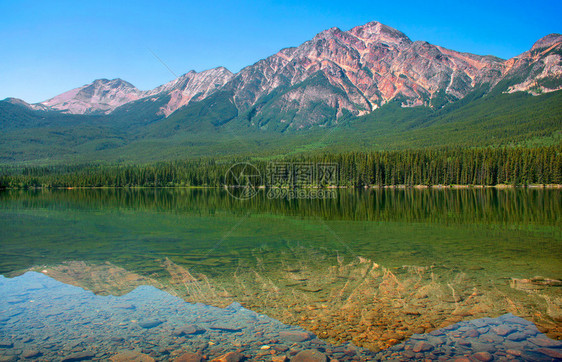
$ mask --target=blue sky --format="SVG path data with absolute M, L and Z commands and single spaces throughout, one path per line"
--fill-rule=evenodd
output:
M 192 69 L 200 71 L 222 65 L 234 72 L 276 52 L 281 48 L 298 45 L 325 29 L 336 26 L 343 30 L 375 20 L 400 30 L 414 40 L 424 40 L 456 50 L 509 58 L 529 49 L 538 38 L 554 32 L 562 33 L 562 1 L 438 1 L 429 3 L 418 1 L 329 1 L 246 1 L 242 0 L 170 1 L 24 1 L 1 0 L 0 5 L 0 99 L 11 96 L 35 103 L 100 78 L 123 78 L 143 90 L 153 88 L 174 78 L 170 71 L 156 59 L 152 52 L 164 61 L 174 73 L 180 75 Z

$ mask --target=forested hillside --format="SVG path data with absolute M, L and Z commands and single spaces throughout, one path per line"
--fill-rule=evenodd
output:
M 255 128 L 246 117 L 236 118 L 226 124 L 213 124 L 211 111 L 224 113 L 229 110 L 217 109 L 205 102 L 177 112 L 168 118 L 151 119 L 144 107 L 154 107 L 154 103 L 140 104 L 135 108 L 124 107 L 107 116 L 69 115 L 35 111 L 5 102 L 0 103 L 0 164 L 54 165 L 58 164 L 109 163 L 145 163 L 199 158 L 262 157 L 278 157 L 311 153 L 416 149 L 428 147 L 481 147 L 520 146 L 531 147 L 560 144 L 562 137 L 562 91 L 536 96 L 523 93 L 485 95 L 477 90 L 461 100 L 439 109 L 424 107 L 405 108 L 393 101 L 368 115 L 343 119 L 321 127 L 298 131 L 285 131 Z

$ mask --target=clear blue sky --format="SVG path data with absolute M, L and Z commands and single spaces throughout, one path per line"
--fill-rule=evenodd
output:
M 1 0 L 0 8 L 0 99 L 11 96 L 34 102 L 42 101 L 55 95 L 100 78 L 123 78 L 145 91 L 175 78 L 152 54 L 153 50 L 178 76 L 192 69 L 199 71 L 222 65 L 234 72 L 276 52 L 281 48 L 298 45 L 325 29 L 336 26 L 343 30 L 375 20 L 401 30 L 413 40 L 424 40 L 456 50 L 509 58 L 527 50 L 541 37 L 554 32 L 562 33 L 562 0 L 544 1 L 436 1 L 432 2 L 387 0 L 307 1 L 247 1 L 243 0 L 167 1 L 144 0 L 126 1 L 15 1 Z

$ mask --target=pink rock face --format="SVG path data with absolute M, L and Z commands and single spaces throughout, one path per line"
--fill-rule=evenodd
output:
M 155 89 L 144 93 L 144 97 L 170 95 L 170 100 L 165 107 L 161 107 L 161 113 L 167 116 L 192 101 L 202 100 L 219 89 L 233 77 L 233 74 L 227 69 L 223 67 L 219 67 L 198 73 L 194 71 L 191 71 L 170 82 Z
M 336 28 L 328 29 L 296 48 L 283 49 L 276 54 L 240 71 L 233 79 L 234 101 L 238 109 L 246 109 L 256 104 L 260 98 L 273 92 L 281 86 L 289 88 L 284 98 L 278 101 L 277 108 L 287 111 L 292 108 L 302 109 L 311 104 L 321 102 L 336 109 L 336 116 L 341 116 L 344 109 L 356 115 L 365 114 L 392 100 L 398 99 L 403 106 L 413 106 L 430 105 L 433 98 L 440 92 L 454 99 L 462 98 L 488 77 L 490 69 L 500 74 L 503 68 L 503 61 L 496 58 L 460 53 L 423 42 L 413 42 L 405 35 L 397 30 L 376 22 L 372 22 L 345 32 Z M 326 79 L 324 83 L 300 87 L 297 86 L 319 74 Z M 308 118 L 314 123 L 314 115 Z
M 106 80 L 108 79 L 98 79 L 92 83 L 69 91 L 41 103 L 43 105 L 62 112 L 74 114 L 97 113 L 108 113 L 119 106 L 138 99 L 142 97 L 142 92 L 136 88 L 131 84 L 120 79 Z
M 250 123 L 258 126 L 273 114 L 281 116 L 280 122 L 297 129 L 324 122 L 328 118 L 336 120 L 348 113 L 354 115 L 366 114 L 391 101 L 396 101 L 404 107 L 425 106 L 439 107 L 449 102 L 461 99 L 478 87 L 492 88 L 504 79 L 508 92 L 527 91 L 536 94 L 562 89 L 562 35 L 552 34 L 541 39 L 528 51 L 507 61 L 493 56 L 483 56 L 455 51 L 421 41 L 412 41 L 402 32 L 377 22 L 371 22 L 348 31 L 332 28 L 324 31 L 297 47 L 287 48 L 234 74 L 222 67 L 208 70 L 199 73 L 192 71 L 168 83 L 149 91 L 141 91 L 123 80 L 97 80 L 90 84 L 69 91 L 32 107 L 46 107 L 68 113 L 109 113 L 124 104 L 144 98 L 154 102 L 167 96 L 168 102 L 160 108 L 159 114 L 166 116 L 194 101 L 203 100 L 219 90 L 223 90 L 240 114 L 251 111 Z M 290 115 L 288 119 L 283 119 L 284 115 Z
M 225 68 L 220 67 L 198 73 L 193 70 L 168 83 L 149 91 L 141 91 L 131 84 L 120 79 L 107 80 L 103 79 L 97 80 L 92 83 L 69 91 L 36 105 L 30 105 L 30 107 L 39 107 L 39 105 L 67 113 L 76 114 L 101 113 L 108 114 L 120 106 L 133 101 L 148 97 L 160 98 L 166 96 L 170 97 L 169 101 L 159 112 L 167 116 L 179 108 L 187 104 L 192 100 L 199 100 L 205 98 L 221 87 L 233 77 L 232 73 Z
M 550 34 L 538 40 L 530 50 L 505 62 L 506 66 L 505 76 L 521 74 L 525 77 L 519 84 L 512 85 L 507 92 L 526 91 L 535 94 L 547 93 L 561 89 L 560 80 L 562 77 L 562 35 L 558 34 Z M 553 84 L 549 81 L 557 78 L 558 82 Z
M 271 114 L 293 114 L 290 119 L 280 121 L 294 128 L 308 127 L 326 119 L 326 113 L 312 111 L 316 105 L 321 104 L 334 109 L 336 119 L 348 112 L 354 115 L 365 114 L 391 101 L 398 101 L 403 107 L 424 106 L 440 106 L 448 102 L 460 99 L 482 85 L 491 88 L 507 77 L 516 77 L 526 65 L 544 63 L 549 65 L 543 73 L 546 78 L 558 74 L 559 55 L 551 55 L 551 59 L 544 59 L 545 52 L 514 67 L 507 61 L 491 56 L 483 56 L 459 52 L 419 41 L 413 42 L 404 34 L 397 30 L 376 22 L 372 22 L 346 31 L 333 27 L 320 33 L 312 39 L 295 48 L 287 48 L 240 71 L 224 87 L 233 93 L 232 101 L 241 113 L 254 108 L 254 115 L 258 120 L 261 114 L 267 117 Z M 549 36 L 538 42 L 553 49 L 562 43 L 562 37 Z M 282 94 L 268 101 L 267 105 L 260 103 L 266 96 Z

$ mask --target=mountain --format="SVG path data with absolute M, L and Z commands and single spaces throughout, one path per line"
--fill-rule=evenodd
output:
M 371 22 L 348 31 L 332 28 L 322 32 L 298 47 L 287 48 L 234 74 L 222 67 L 198 73 L 192 71 L 168 83 L 149 91 L 141 91 L 121 79 L 101 79 L 62 94 L 32 107 L 43 106 L 66 113 L 77 114 L 111 113 L 119 106 L 145 98 L 144 103 L 152 101 L 162 103 L 162 98 L 170 98 L 158 110 L 155 115 L 169 116 L 177 110 L 194 102 L 204 100 L 218 92 L 219 96 L 212 99 L 214 103 L 220 101 L 237 114 L 232 118 L 230 111 L 225 118 L 218 115 L 215 124 L 222 124 L 237 117 L 248 121 L 250 125 L 281 130 L 307 128 L 312 126 L 336 123 L 341 119 L 367 114 L 387 103 L 397 101 L 404 107 L 421 106 L 437 108 L 461 99 L 474 90 L 484 86 L 489 92 L 500 84 L 499 91 L 526 91 L 536 94 L 562 88 L 561 34 L 551 34 L 539 40 L 529 51 L 507 61 L 493 56 L 482 56 L 459 52 L 421 41 L 412 41 L 402 32 L 377 22 Z
M 39 104 L 63 113 L 78 114 L 83 114 L 100 113 L 105 114 L 110 112 L 119 106 L 138 99 L 142 97 L 142 92 L 131 84 L 120 79 L 115 79 L 111 80 L 105 79 L 98 79 L 92 83 L 69 91 L 56 96 Z
M 553 33 L 537 41 L 530 50 L 508 60 L 459 52 L 421 41 L 413 41 L 399 31 L 375 21 L 346 31 L 332 27 L 297 47 L 284 49 L 234 74 L 222 67 L 199 72 L 191 71 L 170 82 L 151 90 L 143 91 L 120 79 L 100 79 L 40 103 L 32 104 L 12 98 L 0 102 L 0 163 L 31 162 L 48 162 L 52 160 L 86 161 L 128 159 L 136 161 L 239 154 L 274 154 L 322 149 L 369 149 L 417 147 L 448 145 L 481 146 L 531 142 L 548 143 L 559 142 L 561 133 L 562 35 Z
M 505 62 L 504 80 L 508 81 L 510 85 L 507 92 L 527 91 L 533 94 L 539 94 L 554 91 L 562 88 L 562 34 L 550 34 L 537 41 L 530 50 Z
M 52 110 L 54 110 L 49 107 L 39 103 L 35 104 L 30 104 L 21 99 L 17 98 L 10 97 L 3 100 L 5 102 L 15 105 L 21 106 L 31 110 L 47 111 Z
M 311 40 L 296 48 L 288 48 L 241 71 L 226 87 L 232 88 L 234 102 L 240 111 L 249 110 L 251 121 L 259 126 L 268 122 L 274 113 L 289 127 L 298 129 L 340 118 L 346 115 L 364 115 L 391 101 L 398 101 L 405 107 L 434 105 L 435 101 L 444 97 L 451 101 L 462 98 L 477 86 L 494 78 L 502 70 L 502 60 L 492 57 L 485 57 L 455 52 L 423 42 L 412 42 L 405 34 L 377 22 L 372 22 L 345 32 L 335 28 L 324 31 Z
M 152 120 L 169 116 L 179 109 L 201 101 L 207 102 L 194 108 L 206 107 L 207 103 L 224 110 L 224 114 L 214 114 L 212 123 L 216 125 L 224 124 L 235 119 L 252 127 L 282 131 L 329 125 L 357 116 L 365 115 L 390 102 L 399 102 L 403 108 L 419 106 L 438 108 L 463 98 L 476 89 L 485 88 L 487 92 L 507 92 L 524 91 L 536 94 L 557 90 L 562 87 L 561 34 L 551 34 L 541 39 L 527 52 L 508 60 L 459 52 L 422 41 L 412 41 L 403 33 L 378 22 L 371 22 L 347 31 L 334 28 L 324 31 L 297 47 L 287 48 L 234 74 L 222 67 L 197 73 L 192 71 L 168 83 L 149 91 L 141 91 L 121 79 L 108 80 L 102 79 L 62 94 L 39 104 L 29 105 L 35 109 L 40 107 L 72 114 L 108 114 L 129 103 L 127 113 L 138 104 L 145 113 L 150 108 Z M 159 107 L 150 107 L 149 102 L 156 103 Z
M 339 119 L 367 114 L 389 102 L 399 102 L 403 107 L 422 106 L 438 108 L 463 98 L 475 90 L 483 87 L 488 91 L 504 91 L 506 83 L 512 85 L 514 90 L 531 90 L 527 82 L 540 81 L 550 86 L 541 88 L 542 92 L 560 89 L 562 85 L 560 47 L 562 43 L 562 36 L 554 34 L 541 39 L 530 51 L 508 61 L 491 56 L 482 56 L 458 52 L 420 41 L 413 42 L 403 33 L 377 22 L 373 22 L 345 31 L 335 28 L 322 32 L 311 40 L 295 48 L 287 48 L 240 71 L 223 89 L 227 100 L 234 104 L 240 116 L 245 117 L 251 125 L 283 130 L 307 128 L 316 125 L 338 123 Z
M 192 99 L 196 100 L 204 98 L 222 86 L 233 76 L 224 66 L 199 73 L 191 71 L 168 83 L 148 91 L 141 91 L 131 84 L 119 78 L 110 80 L 106 79 L 99 79 L 94 82 L 61 94 L 43 102 L 26 106 L 32 109 L 41 110 L 53 110 L 71 114 L 108 114 L 123 105 L 149 96 L 153 100 L 163 97 L 170 97 L 169 102 L 160 110 L 160 114 L 169 115 L 177 109 L 189 103 Z M 19 100 L 11 102 L 21 104 L 26 102 Z

